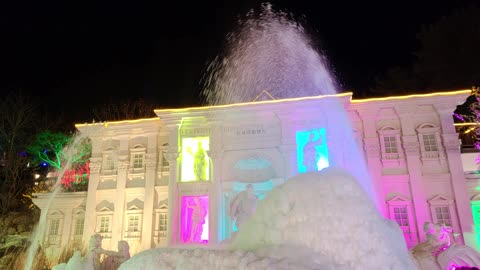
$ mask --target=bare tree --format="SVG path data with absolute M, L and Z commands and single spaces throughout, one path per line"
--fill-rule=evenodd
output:
M 32 169 L 29 165 L 29 160 L 25 152 L 27 146 L 31 141 L 35 135 L 36 123 L 36 107 L 27 96 L 25 96 L 20 92 L 8 96 L 0 101 L 0 151 L 1 155 L 0 170 L 0 215 L 18 207 L 20 202 L 22 192 L 28 185 L 28 181 L 32 181 Z
M 95 121 L 115 121 L 128 120 L 142 118 L 148 118 L 155 117 L 154 110 L 156 107 L 155 105 L 147 103 L 142 99 L 137 99 L 135 100 L 126 100 L 116 103 L 111 103 L 107 104 L 99 105 L 93 109 L 93 114 Z

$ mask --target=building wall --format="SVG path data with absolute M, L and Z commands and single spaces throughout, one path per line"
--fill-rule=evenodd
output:
M 104 234 L 103 247 L 114 250 L 119 240 L 128 240 L 133 252 L 157 246 L 186 244 L 185 240 L 191 227 L 181 227 L 190 221 L 183 216 L 188 198 L 196 196 L 207 196 L 208 228 L 208 243 L 217 243 L 229 238 L 234 229 L 227 211 L 230 200 L 248 184 L 252 184 L 259 197 L 303 170 L 298 156 L 301 132 L 323 134 L 328 154 L 329 165 L 355 170 L 359 159 L 364 159 L 371 180 L 364 187 L 371 186 L 374 199 L 383 215 L 400 223 L 409 247 L 424 240 L 423 223 L 427 221 L 444 221 L 452 224 L 456 241 L 476 247 L 476 238 L 473 231 L 472 198 L 476 195 L 473 182 L 466 183 L 459 149 L 458 136 L 454 129 L 452 115 L 456 105 L 462 103 L 468 95 L 469 91 L 414 96 L 364 100 L 351 100 L 351 94 L 342 94 L 332 97 L 319 97 L 228 106 L 193 108 L 177 110 L 155 110 L 159 118 L 101 124 L 77 125 L 78 129 L 92 138 L 93 148 L 88 196 L 85 200 L 85 216 L 84 241 L 96 232 Z M 188 179 L 190 169 L 184 167 L 189 155 L 189 143 L 199 141 L 208 149 L 208 179 Z M 48 210 L 60 209 L 61 202 Z M 350 123 L 343 121 L 343 113 Z M 353 155 L 358 148 L 360 156 Z

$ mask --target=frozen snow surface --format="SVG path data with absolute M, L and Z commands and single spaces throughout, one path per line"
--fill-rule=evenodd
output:
M 182 247 L 160 248 L 147 250 L 136 255 L 121 265 L 120 270 L 135 269 L 292 269 L 379 269 L 402 270 L 416 269 L 405 243 L 402 232 L 396 223 L 382 217 L 378 212 L 372 200 L 353 177 L 346 171 L 336 168 L 328 168 L 318 172 L 300 174 L 290 179 L 284 184 L 272 190 L 258 206 L 255 215 L 241 227 L 235 238 L 226 247 L 192 247 L 188 248 Z

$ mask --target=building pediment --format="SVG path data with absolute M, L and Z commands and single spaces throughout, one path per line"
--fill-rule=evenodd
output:
M 51 216 L 63 216 L 64 214 L 62 211 L 58 210 L 54 209 L 56 210 L 53 210 L 49 211 L 48 215 Z
M 96 211 L 100 212 L 107 211 L 114 211 L 114 204 L 108 201 L 104 200 L 97 204 Z
M 391 198 L 387 200 L 387 204 L 391 205 L 400 204 L 404 204 L 411 203 L 411 199 L 407 196 L 402 194 L 395 193 L 390 195 Z
M 453 202 L 453 200 L 442 194 L 438 194 L 431 198 L 432 199 L 428 200 L 429 204 L 436 203 L 449 203 Z
M 144 202 L 137 198 L 135 198 L 135 199 L 127 203 L 127 210 L 142 210 L 144 207 Z
M 166 209 L 164 210 L 168 209 L 168 199 L 165 199 L 161 201 L 158 204 L 158 208 L 161 209 Z

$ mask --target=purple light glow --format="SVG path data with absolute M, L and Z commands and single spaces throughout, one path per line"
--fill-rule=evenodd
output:
M 201 243 L 203 244 L 208 243 L 209 235 L 208 216 L 209 200 L 207 195 L 201 195 L 197 196 L 182 196 L 181 205 L 181 227 L 180 225 L 181 241 L 184 243 Z

